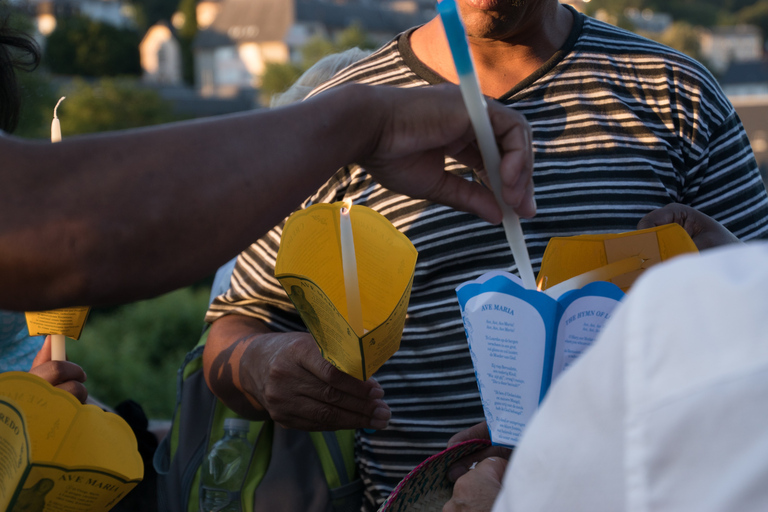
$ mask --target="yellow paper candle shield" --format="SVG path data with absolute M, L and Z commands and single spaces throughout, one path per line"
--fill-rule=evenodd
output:
M 593 280 L 610 281 L 626 292 L 638 276 L 648 267 L 679 254 L 697 252 L 696 246 L 685 230 L 679 224 L 669 224 L 637 231 L 621 233 L 589 235 L 582 235 L 571 237 L 553 237 L 546 248 L 537 281 L 541 290 L 547 291 L 569 279 L 589 272 L 595 276 Z
M 407 237 L 398 231 L 387 219 L 371 209 L 358 205 L 352 206 L 349 211 L 349 218 L 354 236 L 354 246 L 364 333 L 358 333 L 350 326 L 343 270 L 340 226 L 342 203 L 319 204 L 293 214 L 286 223 L 275 267 L 275 274 L 315 339 L 324 358 L 343 371 L 361 380 L 369 378 L 399 347 L 418 253 Z
M 67 308 L 37 312 L 26 312 L 25 314 L 30 336 L 53 334 L 63 335 L 76 340 L 79 339 L 90 309 L 88 306 Z
M 60 511 L 87 510 L 95 512 L 108 511 L 142 479 L 144 469 L 135 436 L 126 422 L 117 415 L 105 412 L 93 405 L 83 405 L 69 393 L 55 388 L 43 379 L 24 372 L 8 372 L 0 376 L 0 445 L 0 463 L 4 476 L 0 481 L 0 510 L 41 510 Z M 37 509 L 34 504 L 45 504 Z

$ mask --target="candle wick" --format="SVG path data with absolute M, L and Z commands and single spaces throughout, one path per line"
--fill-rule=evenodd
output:
M 65 97 L 61 97 L 58 101 L 54 109 L 54 119 L 57 119 L 57 110 L 62 101 L 66 98 Z

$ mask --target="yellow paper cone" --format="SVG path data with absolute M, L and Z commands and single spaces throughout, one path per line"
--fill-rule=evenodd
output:
M 0 467 L 13 468 L 0 483 L 0 510 L 27 510 L 32 504 L 44 501 L 48 510 L 88 510 L 96 512 L 109 510 L 143 478 L 143 463 L 137 448 L 136 438 L 128 424 L 117 415 L 105 412 L 93 405 L 83 405 L 71 394 L 58 389 L 39 377 L 23 372 L 8 372 L 0 376 L 0 419 L 8 417 L 8 421 L 0 421 L 0 443 L 15 447 L 14 452 L 0 449 Z
M 343 203 L 319 204 L 293 214 L 286 222 L 276 263 L 275 274 L 294 304 L 325 358 L 341 370 L 361 380 L 367 380 L 399 347 L 418 253 L 409 240 L 384 217 L 371 209 L 359 205 L 351 206 L 350 218 L 354 235 L 354 250 L 356 257 L 364 333 L 361 337 L 350 327 L 342 264 L 340 237 L 340 213 Z
M 696 246 L 685 230 L 679 224 L 668 224 L 662 226 L 630 232 L 609 234 L 585 235 L 570 237 L 553 237 L 548 244 L 544 254 L 537 281 L 540 289 L 546 290 L 566 280 L 596 269 L 637 257 L 642 259 L 642 267 L 609 279 L 625 292 L 643 271 L 653 265 L 679 254 L 697 252 Z

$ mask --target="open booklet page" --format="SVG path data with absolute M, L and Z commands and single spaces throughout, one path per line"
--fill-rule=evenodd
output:
M 546 393 L 553 379 L 579 356 L 593 341 L 623 295 L 622 291 L 611 283 L 597 282 L 567 293 L 556 300 L 539 291 L 525 289 L 517 276 L 504 272 L 490 272 L 456 289 L 486 419 L 493 443 L 511 446 L 516 445 L 523 430 Z

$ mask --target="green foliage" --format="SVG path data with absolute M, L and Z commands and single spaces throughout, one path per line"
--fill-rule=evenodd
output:
M 17 75 L 21 90 L 22 101 L 19 125 L 13 135 L 29 138 L 50 138 L 50 129 L 53 116 L 53 109 L 58 99 L 50 82 L 49 76 L 40 70 L 30 72 L 19 72 Z
M 699 35 L 697 29 L 686 22 L 673 22 L 662 34 L 656 34 L 640 33 L 643 35 L 680 51 L 688 55 L 697 60 L 701 60 L 700 51 Z
M 602 9 L 619 19 L 626 8 L 632 7 L 640 9 L 650 9 L 654 11 L 670 14 L 676 22 L 684 22 L 694 26 L 713 26 L 720 23 L 732 23 L 734 13 L 751 8 L 767 0 L 592 0 L 585 6 L 587 14 L 594 15 L 598 10 Z
M 764 36 L 768 36 L 768 0 L 759 0 L 759 1 L 738 11 L 735 16 L 737 22 L 756 25 L 761 29 Z
M 265 67 L 260 90 L 262 94 L 268 95 L 270 98 L 274 95 L 284 91 L 300 77 L 303 71 L 302 67 L 296 64 L 290 62 L 284 63 L 268 62 Z
M 328 55 L 341 52 L 351 48 L 357 47 L 361 49 L 373 49 L 377 47 L 376 43 L 372 41 L 358 24 L 353 24 L 339 34 L 334 41 L 318 36 L 311 38 L 300 50 L 301 59 L 299 63 L 277 63 L 273 62 L 267 63 L 261 79 L 262 83 L 260 89 L 263 104 L 268 105 L 272 97 L 287 90 L 302 74 L 319 60 Z
M 159 124 L 176 120 L 169 102 L 161 98 L 157 92 L 139 87 L 134 80 L 120 79 L 103 79 L 91 85 L 81 79 L 74 79 L 71 90 L 66 92 L 66 99 L 59 108 L 58 116 L 61 120 L 63 136 L 139 127 Z
M 112 407 L 129 398 L 140 403 L 150 418 L 171 418 L 175 401 L 176 385 L 176 373 L 186 353 L 195 346 L 200 336 L 208 300 L 208 290 L 200 287 L 181 289 L 155 299 L 125 305 L 108 312 L 93 311 L 87 322 L 80 340 L 68 342 L 67 347 L 69 359 L 82 366 L 88 377 L 86 386 L 93 397 Z
M 125 75 L 141 75 L 139 51 L 140 35 L 134 30 L 117 28 L 108 24 L 98 22 L 81 16 L 60 19 L 55 30 L 48 38 L 42 62 L 53 72 L 57 74 L 91 76 L 95 77 Z
M 375 49 L 378 45 L 370 39 L 360 25 L 355 23 L 340 33 L 335 43 L 336 51 L 343 51 L 350 48 L 356 47 L 365 50 L 370 50 Z
M 178 5 L 177 0 L 134 0 L 133 4 L 136 11 L 137 25 L 144 31 L 159 21 L 164 20 L 168 21 L 177 9 Z
M 302 71 L 310 67 L 319 60 L 324 57 L 338 51 L 342 51 L 346 48 L 337 49 L 336 45 L 331 41 L 320 36 L 314 36 L 300 48 L 301 60 L 299 65 Z

